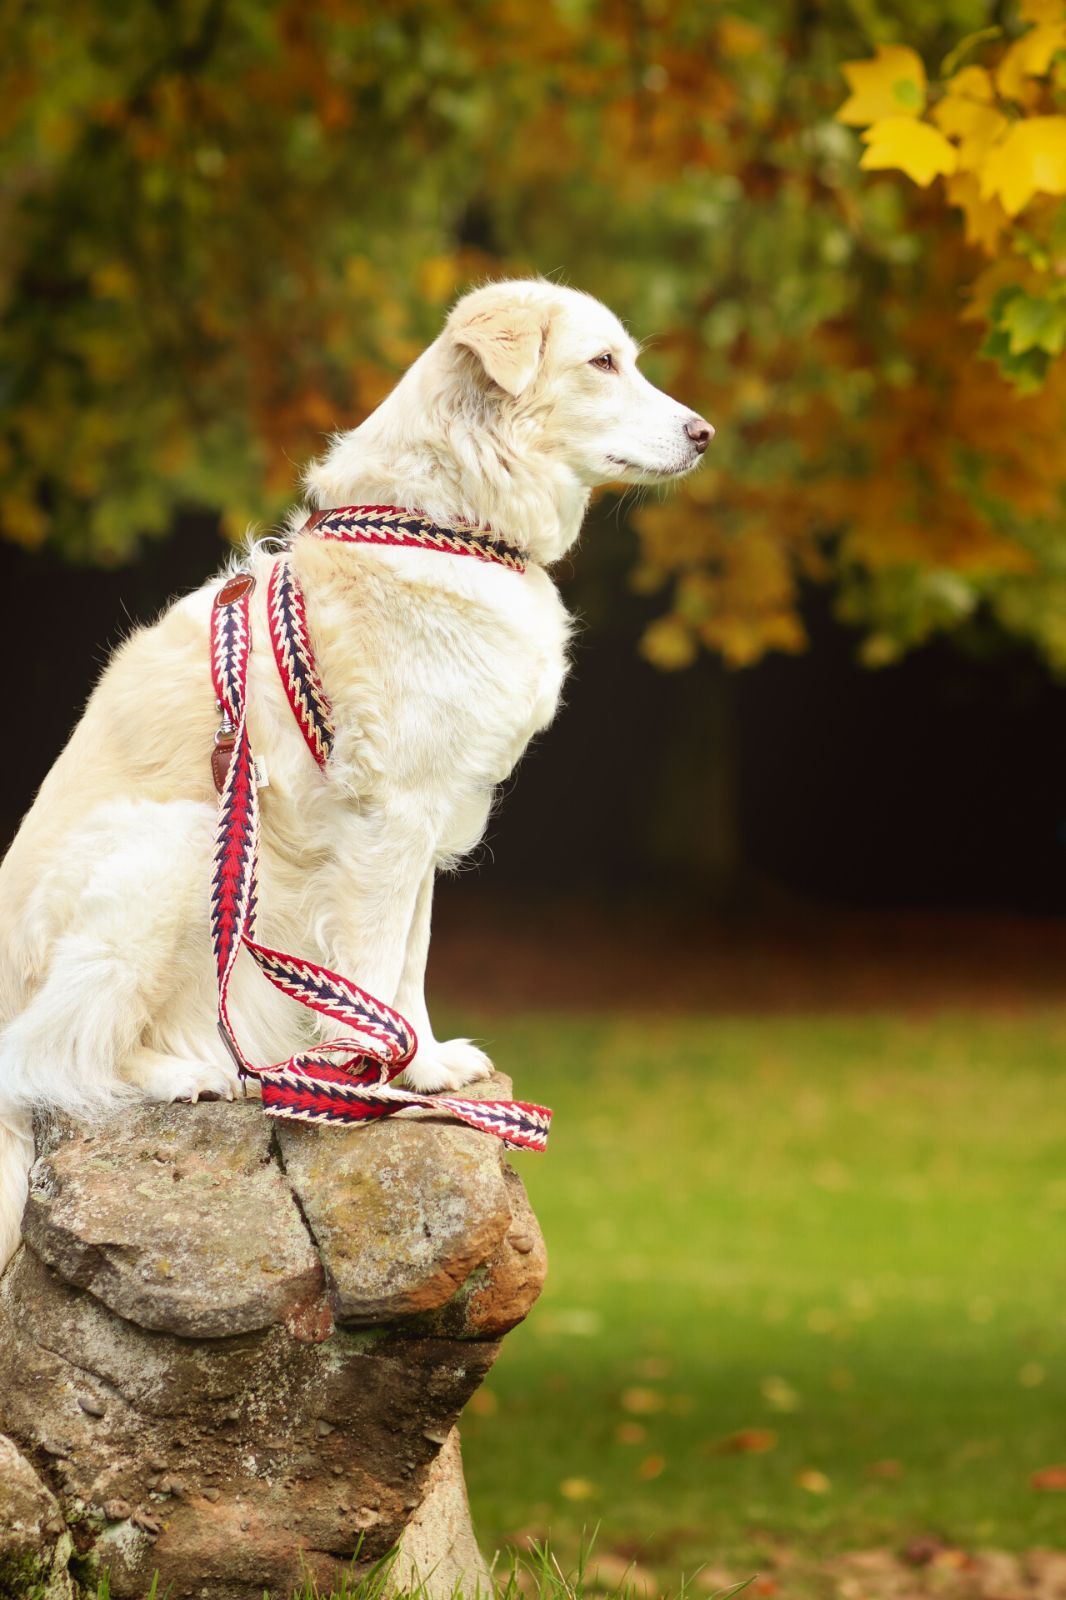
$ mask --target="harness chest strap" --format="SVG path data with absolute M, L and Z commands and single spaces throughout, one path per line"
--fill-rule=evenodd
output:
M 246 572 L 229 579 L 217 593 L 211 615 L 211 671 L 223 722 L 211 760 L 220 798 L 211 893 L 211 926 L 218 981 L 219 1030 L 241 1073 L 259 1078 L 266 1113 L 308 1122 L 346 1124 L 368 1121 L 415 1106 L 454 1118 L 501 1138 L 508 1146 L 544 1150 L 551 1119 L 550 1109 L 526 1103 L 423 1095 L 394 1086 L 393 1081 L 414 1058 L 418 1043 L 412 1026 L 398 1012 L 331 969 L 261 945 L 255 938 L 260 815 L 257 783 L 246 723 L 248 658 L 251 650 L 250 598 L 255 578 Z M 272 1066 L 258 1068 L 242 1053 L 226 1007 L 232 969 L 242 947 L 274 986 L 316 1012 L 353 1030 L 347 1037 L 314 1046 Z M 268 601 L 272 647 L 289 702 L 313 758 L 324 769 L 333 745 L 332 713 L 311 652 L 301 591 L 285 555 L 272 569 Z M 499 561 L 485 546 L 507 551 L 482 535 L 438 528 L 395 508 L 374 507 L 319 514 L 308 531 L 320 537 L 412 545 Z M 502 562 L 520 570 L 520 555 L 510 550 Z

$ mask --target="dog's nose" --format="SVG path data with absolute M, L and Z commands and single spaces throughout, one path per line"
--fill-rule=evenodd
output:
M 701 417 L 693 415 L 685 426 L 685 433 L 695 446 L 697 453 L 702 455 L 714 434 L 714 428 Z

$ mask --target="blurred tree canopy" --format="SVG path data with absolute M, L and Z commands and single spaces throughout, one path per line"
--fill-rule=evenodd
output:
M 449 301 L 470 281 L 506 271 L 556 273 L 610 301 L 649 342 L 648 373 L 712 419 L 719 431 L 707 464 L 677 495 L 634 511 L 641 553 L 631 581 L 662 600 L 643 648 L 662 667 L 685 666 L 703 646 L 738 664 L 805 644 L 797 600 L 804 581 L 831 581 L 841 615 L 865 629 L 865 659 L 885 663 L 938 630 L 976 641 L 998 631 L 1030 639 L 1056 669 L 1066 670 L 1065 365 L 1048 363 L 1040 389 L 1021 393 L 980 350 L 985 329 L 959 312 L 991 237 L 957 187 L 970 238 L 933 190 L 860 171 L 861 138 L 835 117 L 847 92 L 842 67 L 892 46 L 909 65 L 887 88 L 912 125 L 956 148 L 963 124 L 923 120 L 925 79 L 966 36 L 994 27 L 1002 48 L 1062 19 L 1063 5 L 1039 0 L 1019 10 L 974 0 L 500 0 L 188 0 L 103 7 L 92 0 L 0 0 L 5 50 L 0 66 L 0 406 L 0 528 L 7 539 L 106 564 L 127 560 L 144 537 L 165 536 L 180 508 L 213 508 L 231 533 L 279 515 L 326 431 L 358 422 L 437 329 Z M 991 248 L 1011 252 L 1022 214 L 996 193 L 1008 218 Z M 1057 73 L 1058 43 L 1034 75 Z M 848 118 L 877 127 L 883 107 Z

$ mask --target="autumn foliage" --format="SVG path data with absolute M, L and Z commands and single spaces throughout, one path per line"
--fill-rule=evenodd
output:
M 704 647 L 737 664 L 804 647 L 803 586 L 830 582 L 841 614 L 861 627 L 866 660 L 883 663 L 940 630 L 980 646 L 1005 633 L 1026 638 L 1066 670 L 1066 540 L 1061 529 L 1066 381 L 1054 360 L 1066 336 L 1057 254 L 1066 153 L 1056 101 L 1065 6 L 1032 0 L 1007 17 L 981 0 L 941 7 L 678 0 L 390 0 L 217 0 L 117 7 L 73 3 L 8 6 L 0 74 L 0 286 L 5 312 L 0 340 L 0 528 L 7 539 L 104 563 L 127 559 L 145 536 L 165 536 L 183 507 L 211 510 L 232 534 L 279 518 L 325 433 L 365 416 L 439 324 L 450 299 L 472 280 L 506 271 L 558 273 L 610 301 L 649 342 L 645 370 L 713 420 L 719 432 L 705 466 L 675 497 L 632 506 L 640 546 L 630 576 L 656 609 L 643 648 L 662 667 L 684 666 Z
M 931 91 L 920 56 L 908 46 L 881 46 L 872 60 L 844 64 L 852 94 L 838 112 L 839 121 L 860 127 L 866 148 L 860 165 L 867 170 L 898 169 L 923 188 L 942 176 L 944 202 L 963 214 L 966 240 L 996 264 L 977 273 L 970 292 L 972 313 L 990 327 L 983 350 L 1022 391 L 1038 389 L 1066 342 L 1066 170 L 1066 5 L 1059 0 L 1020 0 L 1021 31 L 1012 39 L 996 26 L 963 40 L 949 58 L 940 83 Z

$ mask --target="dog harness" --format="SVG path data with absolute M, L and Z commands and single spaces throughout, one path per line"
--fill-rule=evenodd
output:
M 256 579 L 244 571 L 226 581 L 215 595 L 211 623 L 211 672 L 222 721 L 212 757 L 212 770 L 220 796 L 211 890 L 211 930 L 217 970 L 219 1032 L 241 1075 L 259 1079 L 265 1113 L 310 1123 L 359 1124 L 416 1106 L 498 1136 L 509 1147 L 544 1150 L 552 1114 L 548 1108 L 516 1101 L 496 1101 L 423 1094 L 398 1088 L 392 1082 L 414 1058 L 418 1043 L 413 1027 L 401 1014 L 331 969 L 268 947 L 255 939 L 260 818 L 257 772 L 247 729 L 247 675 L 251 646 L 250 599 Z M 310 644 L 303 595 L 286 552 L 276 559 L 268 583 L 268 615 L 272 650 L 286 695 L 310 754 L 326 777 L 334 740 L 332 710 Z M 348 1036 L 314 1045 L 269 1068 L 253 1065 L 238 1045 L 226 1003 L 236 956 L 243 947 L 274 987 L 321 1015 L 352 1029 Z M 358 507 L 317 512 L 298 535 L 365 545 L 417 548 L 467 556 L 524 571 L 522 553 L 477 530 L 440 528 L 419 515 L 394 507 Z

